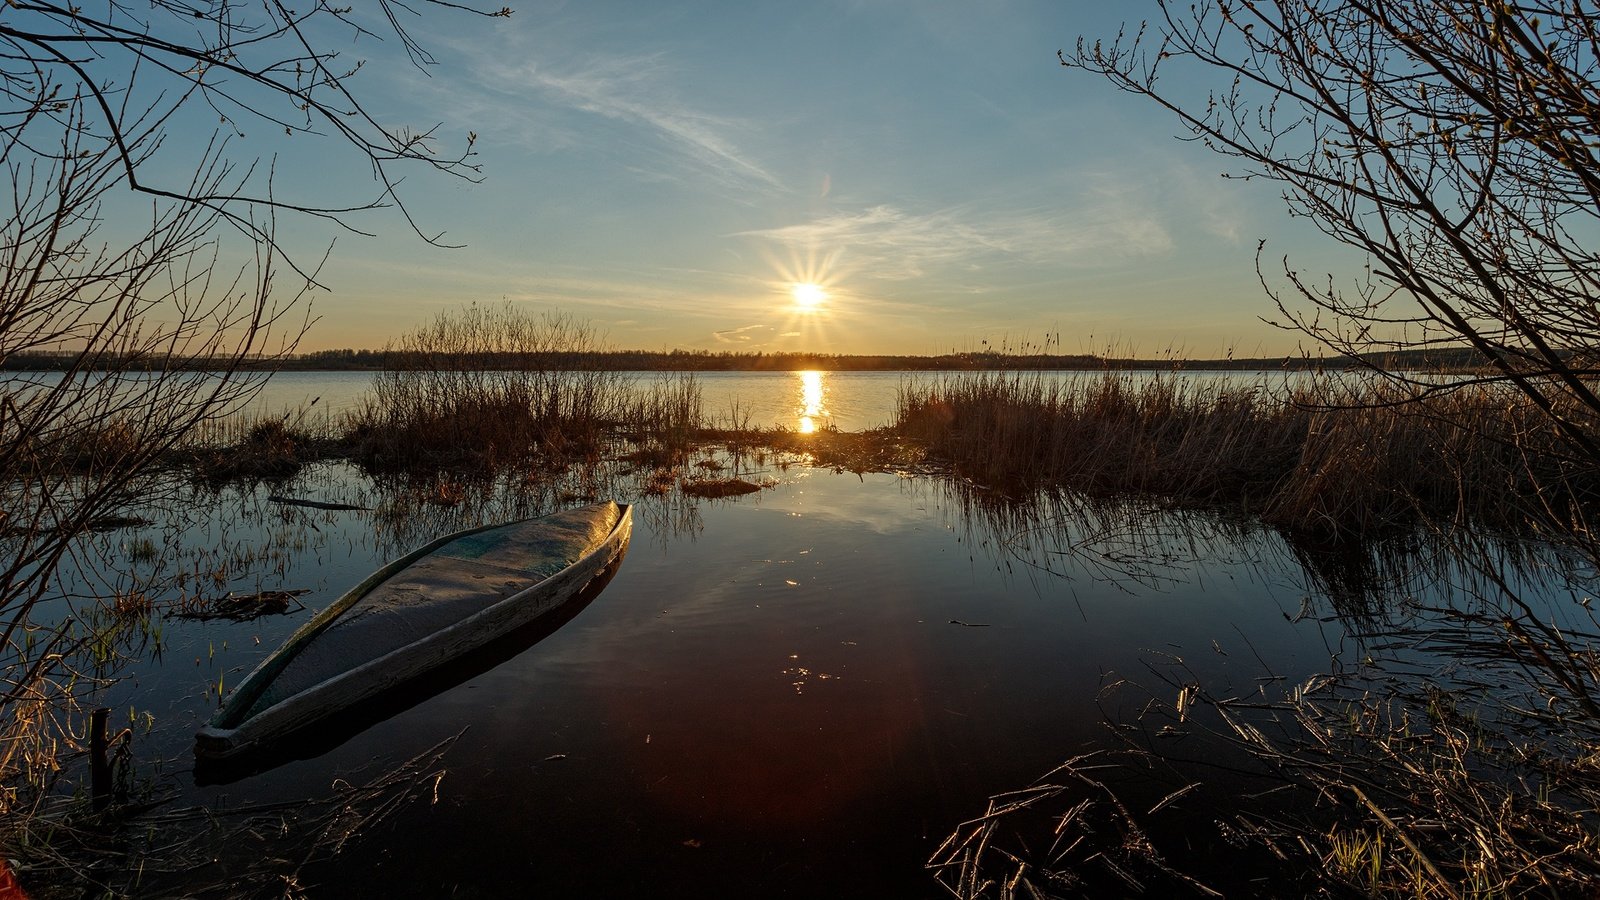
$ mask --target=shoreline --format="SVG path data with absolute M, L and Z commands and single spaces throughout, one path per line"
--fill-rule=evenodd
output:
M 621 351 L 483 355 L 443 368 L 530 369 L 557 371 L 768 372 L 827 371 L 831 372 L 1060 371 L 1297 371 L 1377 369 L 1391 371 L 1470 372 L 1484 367 L 1474 350 L 1465 348 L 1445 350 L 1380 352 L 1349 358 L 1294 356 L 1209 359 L 1159 358 L 1148 359 L 1078 355 L 1019 354 L 997 352 L 961 353 L 932 356 L 789 353 L 713 353 L 706 351 Z M 257 372 L 320 371 L 393 371 L 417 368 L 415 358 L 399 351 L 333 350 L 239 362 L 239 370 Z M 63 353 L 20 353 L 0 362 L 0 371 L 63 371 L 83 365 L 76 355 Z M 169 366 L 163 361 L 106 360 L 91 370 L 209 370 L 215 367 L 182 359 Z

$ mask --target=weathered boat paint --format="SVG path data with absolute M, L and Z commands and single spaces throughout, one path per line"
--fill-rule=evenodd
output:
M 253 749 L 371 697 L 529 623 L 572 598 L 626 551 L 632 528 L 631 507 L 608 502 L 526 521 L 469 529 L 442 537 L 380 568 L 300 628 L 229 694 L 209 723 L 196 733 L 195 754 L 207 759 L 225 759 Z M 307 676 L 338 661 L 341 667 L 323 677 Z

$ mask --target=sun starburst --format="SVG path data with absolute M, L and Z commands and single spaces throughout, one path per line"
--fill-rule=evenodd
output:
M 810 282 L 799 282 L 791 285 L 790 294 L 795 308 L 801 311 L 815 311 L 821 308 L 828 298 L 828 292 L 823 286 Z

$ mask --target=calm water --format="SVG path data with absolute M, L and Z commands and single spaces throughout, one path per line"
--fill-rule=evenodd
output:
M 1119 745 L 1107 723 L 1135 721 L 1145 696 L 1176 693 L 1161 677 L 1174 666 L 1220 695 L 1246 696 L 1278 677 L 1293 682 L 1363 648 L 1333 611 L 1353 604 L 1339 565 L 1270 531 L 1150 509 L 1109 510 L 1065 502 L 1013 515 L 925 479 L 840 475 L 793 467 L 744 473 L 778 480 L 776 487 L 731 502 L 639 501 L 632 549 L 610 585 L 558 631 L 514 642 L 380 706 L 356 733 L 334 733 L 290 748 L 301 756 L 258 774 L 192 772 L 191 735 L 216 706 L 216 684 L 233 685 L 311 612 L 246 622 L 165 622 L 158 655 L 102 698 L 111 707 L 153 713 L 155 728 L 136 737 L 138 772 L 183 803 L 227 809 L 333 796 L 454 736 L 436 796 L 410 802 L 356 836 L 336 859 L 301 873 L 324 896 L 721 896 L 940 897 L 923 863 L 955 825 L 982 813 L 987 796 L 1025 786 L 1070 755 Z M 181 530 L 120 532 L 105 539 L 131 548 L 148 539 L 160 552 L 132 566 L 135 578 L 179 570 L 199 572 L 211 591 L 304 588 L 315 610 L 407 547 L 457 527 L 538 512 L 566 488 L 553 483 L 539 496 L 489 491 L 453 508 L 430 507 L 375 490 L 339 467 L 322 467 L 273 492 L 374 506 L 374 511 L 319 511 L 266 503 L 267 490 L 194 495 L 195 520 Z M 203 883 L 274 850 L 272 844 L 216 847 L 219 862 L 175 883 Z M 1228 803 L 1229 776 L 1211 772 L 1219 793 L 1195 792 L 1173 807 L 1207 826 Z M 1128 789 L 1151 804 L 1173 786 L 1156 783 Z M 615 495 L 630 497 L 625 474 Z
M 1052 498 L 1021 507 L 931 478 L 835 474 L 767 458 L 757 467 L 746 458 L 736 473 L 773 486 L 729 502 L 642 496 L 650 474 L 612 459 L 590 474 L 508 476 L 490 485 L 379 487 L 340 464 L 314 466 L 287 484 L 214 491 L 192 486 L 173 499 L 178 521 L 94 537 L 125 562 L 83 593 L 139 589 L 170 598 L 173 578 L 204 595 L 304 589 L 305 610 L 250 622 L 161 620 L 127 654 L 134 662 L 105 671 L 126 676 L 95 700 L 136 719 L 135 779 L 174 808 L 286 810 L 301 800 L 328 801 L 449 740 L 442 781 L 358 830 L 335 858 L 311 863 L 298 876 L 321 897 L 516 895 L 942 897 L 924 863 L 953 828 L 983 812 L 989 796 L 1024 787 L 1073 754 L 1118 748 L 1151 697 L 1171 704 L 1183 683 L 1235 698 L 1284 689 L 1317 672 L 1399 653 L 1364 639 L 1392 616 L 1465 594 L 1459 573 L 1432 574 L 1412 556 L 1384 557 L 1312 546 L 1222 516 Z M 293 743 L 262 772 L 194 770 L 192 736 L 228 690 L 313 613 L 389 559 L 450 530 L 544 513 L 589 494 L 636 503 L 633 547 L 608 587 L 548 634 L 526 632 L 368 708 L 347 724 Z M 866 429 L 886 422 L 907 375 L 900 373 L 699 374 L 706 412 L 791 428 Z M 1168 807 L 1176 839 L 1206 860 L 1218 817 L 1260 786 L 1220 768 L 1154 777 L 1146 771 L 1115 771 L 1125 798 L 1146 808 L 1195 777 L 1208 784 Z M 198 869 L 145 882 L 155 896 L 200 890 L 264 860 L 292 854 L 275 824 L 249 819 L 256 839 L 218 841 Z M 349 409 L 370 384 L 365 373 L 291 373 L 274 379 L 260 405 Z M 1183 759 L 1238 763 L 1198 737 L 1173 737 L 1152 725 L 1130 733 Z M 335 512 L 268 502 L 272 493 L 370 508 Z M 1545 588 L 1556 622 L 1580 611 L 1569 596 Z M 1414 670 L 1436 677 L 1458 663 L 1422 660 Z M 1224 866 L 1206 873 L 1225 885 L 1242 876 Z M 1268 375 L 1181 375 L 1257 382 Z
M 841 373 L 810 372 L 756 373 L 730 373 L 715 372 L 693 374 L 701 388 L 704 413 L 717 423 L 746 418 L 751 426 L 765 427 L 778 426 L 807 431 L 830 427 L 852 431 L 886 425 L 892 417 L 897 389 L 911 374 L 895 372 Z M 256 409 L 273 413 L 309 406 L 335 414 L 355 407 L 370 388 L 372 374 L 361 372 L 286 372 L 274 376 L 252 406 Z M 664 376 L 657 372 L 625 373 L 634 383 L 644 387 Z
M 718 424 L 745 417 L 751 425 L 761 427 L 781 426 L 802 432 L 831 427 L 850 432 L 887 425 L 893 417 L 897 391 L 906 383 L 927 382 L 939 377 L 939 373 L 915 372 L 712 372 L 693 374 L 701 388 L 704 413 Z M 287 372 L 274 375 L 252 407 L 274 413 L 308 407 L 336 414 L 355 407 L 368 390 L 373 375 L 363 372 Z M 1162 377 L 1234 383 L 1244 385 L 1281 383 L 1283 373 L 1229 372 L 1165 372 Z M 658 372 L 626 373 L 637 384 L 644 387 L 665 376 Z M 1043 378 L 1064 381 L 1083 377 L 1084 373 L 1052 372 L 1040 374 Z M 1154 373 L 1129 373 L 1129 377 L 1152 378 Z

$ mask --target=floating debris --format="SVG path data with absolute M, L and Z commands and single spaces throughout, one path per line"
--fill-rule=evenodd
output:
M 682 489 L 685 494 L 706 498 L 719 498 L 749 494 L 762 490 L 762 486 L 739 478 L 722 478 L 690 481 L 683 482 Z
M 298 506 L 326 510 L 338 510 L 369 511 L 370 507 L 348 504 L 319 501 L 273 495 L 267 498 L 268 502 L 280 504 Z

